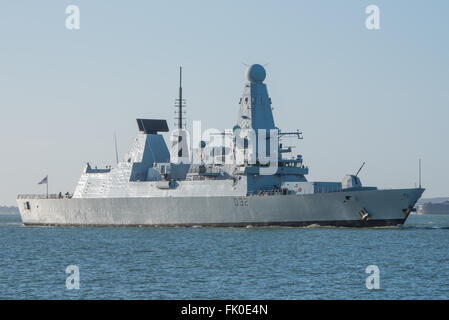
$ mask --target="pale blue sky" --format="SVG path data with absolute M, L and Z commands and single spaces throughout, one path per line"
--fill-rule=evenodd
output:
M 45 174 L 50 174 L 50 191 L 73 191 L 86 160 L 95 165 L 115 164 L 113 133 L 117 130 L 120 155 L 128 150 L 137 131 L 135 117 L 166 118 L 172 127 L 173 105 L 177 92 L 178 66 L 184 67 L 184 91 L 188 106 L 188 122 L 202 119 L 204 127 L 231 128 L 235 123 L 238 111 L 238 99 L 245 83 L 243 63 L 268 63 L 266 81 L 273 104 L 276 124 L 284 130 L 301 128 L 305 138 L 297 146 L 310 170 L 309 180 L 340 181 L 345 173 L 355 172 L 364 160 L 366 165 L 360 176 L 364 184 L 387 188 L 413 187 L 418 179 L 418 157 L 423 160 L 423 184 L 427 189 L 424 197 L 449 196 L 449 150 L 447 141 L 449 137 L 449 1 L 442 1 L 200 1 L 1 1 L 0 7 L 0 204 L 14 204 L 17 193 L 45 192 L 45 188 L 36 184 Z M 65 28 L 65 7 L 70 4 L 78 5 L 81 12 L 81 30 L 71 32 Z M 380 31 L 368 31 L 365 27 L 365 7 L 371 4 L 380 6 Z

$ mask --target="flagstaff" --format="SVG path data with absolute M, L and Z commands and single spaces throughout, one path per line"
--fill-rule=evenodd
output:
M 48 175 L 44 178 L 38 183 L 39 185 L 44 184 L 46 185 L 46 198 L 48 198 Z

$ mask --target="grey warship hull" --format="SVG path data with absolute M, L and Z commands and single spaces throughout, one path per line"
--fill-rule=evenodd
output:
M 252 226 L 314 226 L 370 227 L 399 226 L 405 222 L 411 209 L 422 193 L 424 189 L 397 189 L 395 190 L 373 190 L 338 192 L 304 195 L 278 195 L 231 197 L 202 197 L 106 198 L 74 199 L 56 199 L 21 197 L 17 199 L 24 225 L 107 226 L 231 226 L 239 227 Z M 364 220 L 360 213 L 362 209 L 369 214 L 369 218 Z

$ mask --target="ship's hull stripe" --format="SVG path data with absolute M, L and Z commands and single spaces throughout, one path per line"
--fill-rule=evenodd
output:
M 297 227 L 319 226 L 326 227 L 326 226 L 333 227 L 385 227 L 400 226 L 405 223 L 405 219 L 379 219 L 377 220 L 370 220 L 366 221 L 358 220 L 321 221 L 299 221 L 277 222 L 250 222 L 228 223 L 206 223 L 172 224 L 115 224 L 67 224 L 33 223 L 24 223 L 25 226 L 85 226 L 108 227 L 112 226 L 117 227 L 117 226 L 126 227 L 245 227 L 252 226 L 263 227 L 274 226 Z

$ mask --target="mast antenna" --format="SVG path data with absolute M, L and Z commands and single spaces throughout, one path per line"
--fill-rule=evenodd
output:
M 116 157 L 116 161 L 117 165 L 119 162 L 118 155 L 117 140 L 116 133 L 114 130 L 114 135 L 115 149 Z
M 180 67 L 179 72 L 179 88 L 177 104 L 178 110 L 178 115 L 177 119 L 178 121 L 177 125 L 178 129 L 182 129 L 183 127 L 182 109 L 183 107 L 182 88 L 182 67 Z
M 421 190 L 421 159 L 419 159 L 419 187 Z
M 185 126 L 183 115 L 186 112 L 182 109 L 186 107 L 185 99 L 183 99 L 182 92 L 182 68 L 180 65 L 179 72 L 179 84 L 178 99 L 176 99 L 175 106 L 175 114 L 177 115 L 174 119 L 178 122 L 174 124 L 176 125 L 178 130 L 178 156 L 182 158 L 183 151 L 181 146 L 182 142 L 182 130 Z

